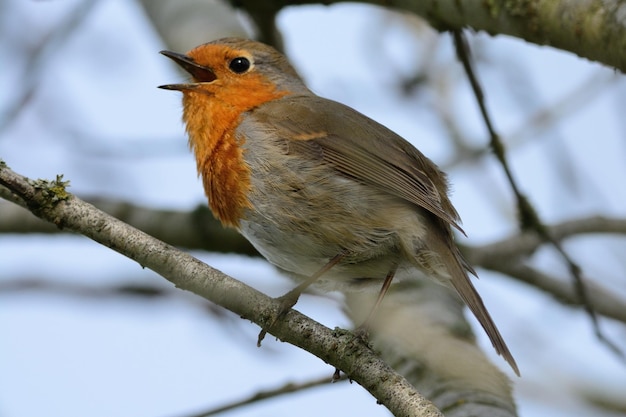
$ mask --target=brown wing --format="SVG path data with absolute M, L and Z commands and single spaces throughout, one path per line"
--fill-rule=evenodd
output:
M 326 162 L 342 173 L 364 183 L 373 185 L 390 194 L 404 199 L 430 212 L 458 230 L 464 233 L 459 224 L 459 216 L 447 197 L 447 182 L 444 174 L 427 158 L 408 142 L 387 128 L 346 106 L 333 101 L 313 96 L 293 96 L 267 103 L 254 111 L 254 116 L 274 126 L 277 136 L 288 139 L 288 148 L 290 152 L 299 152 Z

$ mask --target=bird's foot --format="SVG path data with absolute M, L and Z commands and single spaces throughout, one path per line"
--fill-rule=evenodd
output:
M 297 302 L 301 294 L 300 290 L 298 287 L 294 289 L 281 296 L 274 299 L 279 302 L 279 307 L 277 312 L 271 320 L 269 326 L 268 324 L 267 329 L 262 329 L 258 336 L 257 343 L 257 347 L 261 347 L 262 342 L 266 335 L 269 329 L 271 329 L 276 323 L 276 322 L 287 314 Z
M 359 326 L 353 331 L 354 337 L 354 338 L 359 340 L 364 344 L 369 347 L 371 347 L 369 341 L 369 327 L 367 321 Z

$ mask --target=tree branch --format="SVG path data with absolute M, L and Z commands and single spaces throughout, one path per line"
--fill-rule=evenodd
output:
M 135 205 L 127 202 L 98 198 L 86 198 L 85 201 L 116 218 L 137 228 L 160 240 L 165 241 L 175 246 L 190 249 L 199 249 L 213 252 L 228 253 L 232 252 L 258 257 L 258 253 L 250 243 L 232 229 L 225 228 L 215 219 L 206 205 L 201 205 L 192 211 L 188 212 L 169 210 L 158 210 Z M 59 228 L 34 216 L 28 211 L 16 205 L 21 203 L 19 199 L 11 198 L 9 190 L 0 185 L 0 196 L 16 204 L 12 204 L 0 199 L 0 233 L 40 233 L 51 234 L 60 232 Z
M 112 217 L 77 198 L 65 190 L 66 183 L 59 177 L 54 181 L 31 180 L 12 171 L 0 160 L 0 183 L 25 202 L 35 215 L 60 227 L 80 233 L 136 261 L 167 279 L 177 287 L 194 293 L 224 307 L 266 329 L 280 309 L 280 302 L 206 265 L 195 258 L 140 231 Z M 441 416 L 440 412 L 408 383 L 405 378 L 395 372 L 366 346 L 348 332 L 333 331 L 292 309 L 283 317 L 278 319 L 268 331 L 281 340 L 302 348 L 346 373 L 350 378 L 364 387 L 396 416 Z
M 459 29 L 453 29 L 452 34 L 457 55 L 462 64 L 471 86 L 484 122 L 490 137 L 490 147 L 502 167 L 511 189 L 516 197 L 521 230 L 533 230 L 544 241 L 551 244 L 560 254 L 567 265 L 575 287 L 580 304 L 585 310 L 589 316 L 598 339 L 608 346 L 619 356 L 624 357 L 624 353 L 611 341 L 604 335 L 600 327 L 596 312 L 589 299 L 582 269 L 564 249 L 560 240 L 554 238 L 530 201 L 522 191 L 512 173 L 506 155 L 505 146 L 493 125 L 491 115 L 487 108 L 483 91 L 477 75 L 474 70 L 469 45 L 463 31 Z
M 514 279 L 524 282 L 553 296 L 561 303 L 577 306 L 581 306 L 581 300 L 571 282 L 566 282 L 523 263 L 530 256 L 545 243 L 534 231 L 525 231 L 520 234 L 491 244 L 478 247 L 463 246 L 463 253 L 471 264 L 502 273 Z M 585 234 L 615 234 L 626 235 L 626 219 L 610 218 L 599 216 L 567 221 L 548 227 L 549 233 L 558 241 Z M 626 323 L 626 302 L 593 280 L 585 279 L 585 285 L 589 298 L 589 302 L 597 313 Z
M 517 280 L 524 282 L 553 296 L 561 303 L 579 307 L 582 303 L 572 282 L 564 281 L 530 266 L 514 260 L 506 260 L 502 259 L 495 262 L 482 265 L 484 268 L 499 272 Z M 593 308 L 597 313 L 607 317 L 612 318 L 626 324 L 626 301 L 618 297 L 612 292 L 590 280 L 585 280 L 585 284 L 589 302 Z
M 461 30 L 468 27 L 478 31 L 484 31 L 492 35 L 499 34 L 514 36 L 539 45 L 547 45 L 574 53 L 579 56 L 611 66 L 625 73 L 626 69 L 626 25 L 623 18 L 625 5 L 619 1 L 590 0 L 584 2 L 569 0 L 449 0 L 427 1 L 403 0 L 362 0 L 361 2 L 415 13 L 427 20 L 432 26 L 441 30 Z M 267 21 L 282 8 L 289 5 L 320 4 L 330 5 L 340 1 L 322 0 L 268 0 L 261 2 L 257 0 L 231 0 L 232 3 L 244 9 L 250 14 L 260 27 L 267 27 Z
M 486 245 L 478 247 L 463 247 L 472 263 L 485 266 L 500 260 L 509 260 L 513 258 L 521 258 L 530 256 L 545 243 L 534 231 L 525 231 L 517 235 Z M 566 221 L 547 227 L 550 234 L 559 241 L 576 236 L 588 234 L 613 234 L 626 235 L 626 219 L 612 218 L 601 216 L 594 216 Z
M 288 383 L 275 389 L 260 391 L 244 399 L 227 403 L 221 406 L 213 408 L 197 413 L 182 416 L 184 417 L 207 417 L 215 415 L 257 402 L 278 397 L 283 395 L 302 391 L 323 385 L 328 384 L 331 379 L 327 376 L 322 377 L 302 383 Z M 348 378 L 341 378 L 342 382 Z

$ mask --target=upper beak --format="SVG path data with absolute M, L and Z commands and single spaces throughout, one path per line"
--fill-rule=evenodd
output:
M 173 90 L 186 90 L 195 89 L 198 85 L 198 83 L 206 83 L 211 82 L 217 79 L 215 73 L 209 68 L 198 64 L 191 58 L 183 54 L 164 50 L 159 53 L 171 59 L 188 72 L 193 78 L 195 82 L 194 83 L 180 84 L 172 84 L 159 86 L 158 88 Z

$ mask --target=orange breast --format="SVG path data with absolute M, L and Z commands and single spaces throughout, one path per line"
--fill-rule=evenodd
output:
M 267 89 L 260 89 L 257 81 L 252 89 L 244 84 L 238 86 L 237 91 L 225 91 L 217 85 L 207 85 L 207 91 L 185 91 L 183 102 L 184 107 L 183 118 L 186 123 L 190 146 L 194 152 L 196 158 L 198 173 L 202 178 L 204 188 L 213 214 L 226 226 L 238 227 L 240 221 L 246 208 L 251 208 L 248 196 L 251 184 L 250 177 L 252 173 L 243 157 L 245 137 L 236 137 L 235 132 L 240 122 L 243 113 L 265 102 L 276 99 L 289 93 L 285 91 L 279 92 L 269 85 Z

